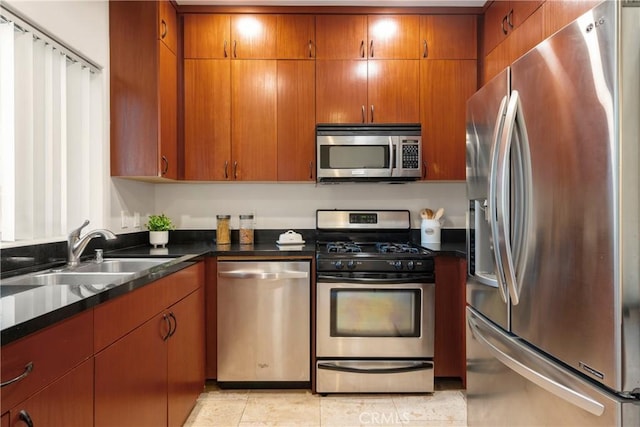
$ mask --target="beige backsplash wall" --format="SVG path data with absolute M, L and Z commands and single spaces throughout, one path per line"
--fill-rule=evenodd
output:
M 445 208 L 444 228 L 465 228 L 466 190 L 465 182 L 386 184 L 348 184 L 330 185 L 269 183 L 251 184 L 247 183 L 151 184 L 114 178 L 112 189 L 111 211 L 113 229 L 121 233 L 137 231 L 145 228 L 133 228 L 132 220 L 135 212 L 140 213 L 142 226 L 148 214 L 162 212 L 173 218 L 179 229 L 215 229 L 217 214 L 232 214 L 232 227 L 237 228 L 239 214 L 251 213 L 255 214 L 255 226 L 259 229 L 315 229 L 315 209 L 410 209 L 413 228 L 419 228 L 420 222 L 419 211 L 423 208 Z M 126 229 L 121 227 L 121 211 L 125 211 L 128 222 Z

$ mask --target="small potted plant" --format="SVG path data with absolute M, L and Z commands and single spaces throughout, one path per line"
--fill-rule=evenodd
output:
M 158 215 L 150 215 L 148 221 L 145 226 L 149 231 L 149 238 L 150 244 L 154 246 L 154 248 L 163 247 L 168 243 L 169 235 L 169 231 L 175 229 L 175 227 L 171 219 L 164 214 Z

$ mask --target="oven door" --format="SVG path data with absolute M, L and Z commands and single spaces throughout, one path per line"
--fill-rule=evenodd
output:
M 435 285 L 431 283 L 383 283 L 325 282 L 317 281 L 317 358 L 432 358 L 434 354 L 434 301 Z

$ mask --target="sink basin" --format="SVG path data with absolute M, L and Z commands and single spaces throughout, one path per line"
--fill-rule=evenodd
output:
M 101 285 L 114 284 L 119 282 L 134 275 L 134 272 L 126 273 L 98 273 L 76 272 L 52 272 L 48 273 L 24 276 L 2 282 L 2 286 L 39 286 L 62 285 Z
M 92 262 L 82 264 L 73 270 L 76 272 L 88 272 L 111 273 L 119 273 L 124 272 L 129 273 L 133 273 L 149 269 L 155 266 L 163 264 L 172 260 L 171 258 L 120 258 L 116 259 L 106 259 L 100 263 Z

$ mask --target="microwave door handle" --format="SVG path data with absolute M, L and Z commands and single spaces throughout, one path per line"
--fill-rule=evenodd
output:
M 389 177 L 393 176 L 393 174 L 394 162 L 397 161 L 397 156 L 395 155 L 393 139 L 390 135 L 389 138 L 389 157 L 390 155 L 389 164 Z

